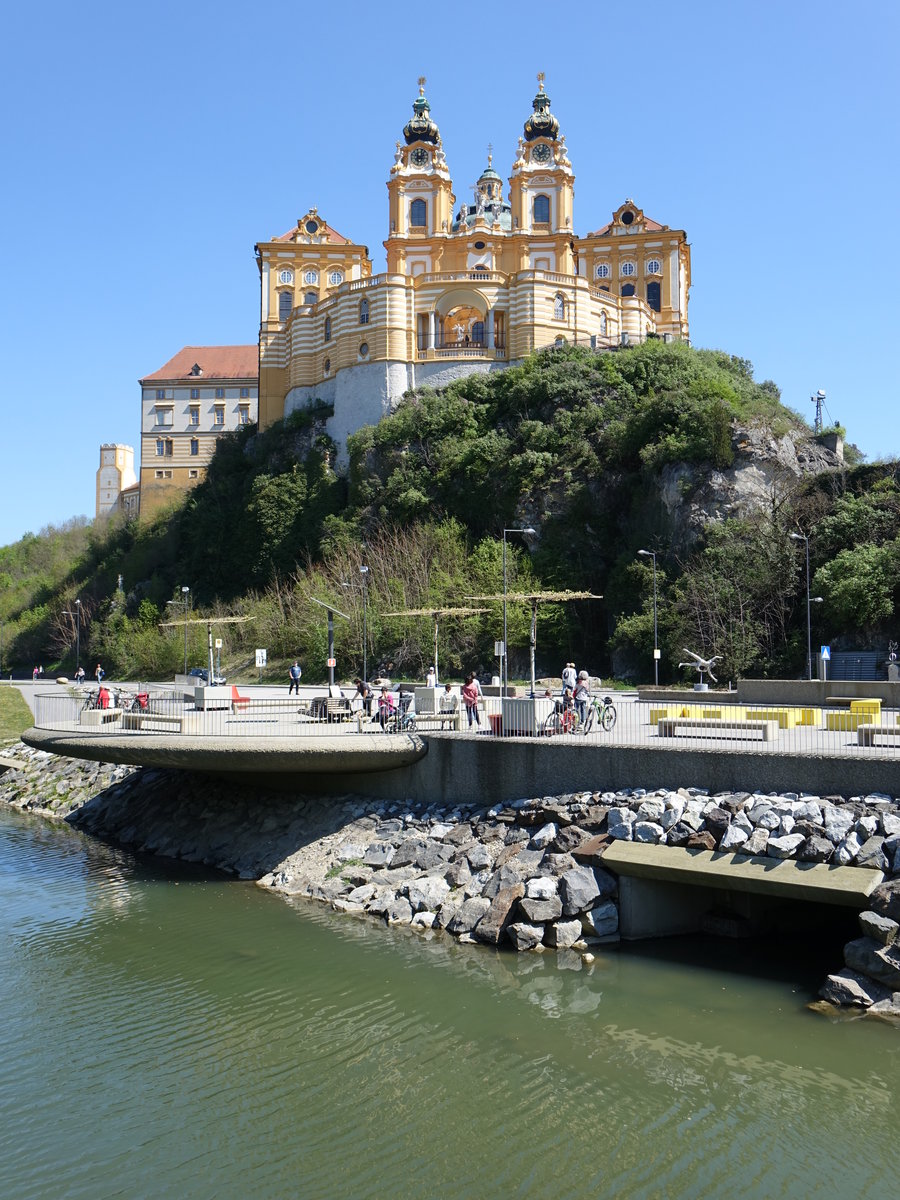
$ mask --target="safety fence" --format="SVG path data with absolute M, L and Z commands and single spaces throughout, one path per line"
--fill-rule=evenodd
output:
M 98 707 L 96 689 L 37 694 L 35 698 L 35 726 L 50 730 L 119 735 L 180 734 L 193 736 L 278 737 L 450 733 L 478 736 L 553 738 L 572 745 L 602 741 L 612 745 L 698 746 L 745 752 L 821 755 L 900 755 L 900 713 L 875 699 L 832 698 L 822 707 L 740 705 L 724 702 L 713 694 L 694 703 L 663 704 L 639 701 L 632 696 L 599 695 L 582 710 L 564 706 L 558 697 L 483 698 L 471 716 L 457 696 L 449 711 L 441 711 L 442 691 L 435 691 L 425 704 L 422 694 L 395 697 L 391 709 L 381 715 L 375 703 L 368 710 L 359 699 L 327 694 L 304 699 L 240 693 L 236 688 L 208 689 L 200 700 L 179 690 L 137 685 L 131 690 L 111 689 L 107 705 Z

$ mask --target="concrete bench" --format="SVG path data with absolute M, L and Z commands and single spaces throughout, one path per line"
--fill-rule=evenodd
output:
M 119 723 L 124 715 L 120 708 L 107 708 L 105 709 L 86 709 L 80 715 L 80 724 L 91 726 L 102 726 Z
M 779 726 L 777 721 L 767 720 L 736 720 L 732 721 L 701 718 L 663 718 L 658 721 L 658 735 L 662 737 L 674 737 L 679 730 L 696 730 L 704 736 L 720 736 L 737 738 L 754 733 L 759 733 L 763 741 L 775 740 L 778 735 Z
M 444 714 L 439 713 L 415 713 L 416 731 L 436 731 L 449 730 L 458 732 L 461 728 L 461 710 Z
M 859 746 L 876 746 L 878 737 L 895 738 L 900 738 L 900 725 L 870 724 L 859 724 L 857 728 L 857 740 Z
M 124 713 L 122 722 L 123 728 L 138 730 L 149 727 L 154 728 L 164 727 L 168 731 L 181 733 L 183 731 L 184 717 L 172 714 L 137 712 Z

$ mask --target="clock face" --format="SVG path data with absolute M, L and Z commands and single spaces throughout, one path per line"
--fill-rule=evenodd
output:
M 545 163 L 549 161 L 551 157 L 551 149 L 546 143 L 539 143 L 533 148 L 531 157 L 534 162 Z
M 412 151 L 410 156 L 410 160 L 415 167 L 424 167 L 429 163 L 430 159 L 429 152 L 420 146 Z

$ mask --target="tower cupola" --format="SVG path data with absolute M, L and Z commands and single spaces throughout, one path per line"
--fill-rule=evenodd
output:
M 550 111 L 550 99 L 544 90 L 544 73 L 540 72 L 538 76 L 539 90 L 533 101 L 533 115 L 525 122 L 524 133 L 525 140 L 529 142 L 539 138 L 556 139 L 559 133 L 559 122 Z
M 420 141 L 435 144 L 440 144 L 440 135 L 437 125 L 430 119 L 430 106 L 424 93 L 425 77 L 419 77 L 419 94 L 413 104 L 414 116 L 404 127 L 403 134 L 407 145 Z

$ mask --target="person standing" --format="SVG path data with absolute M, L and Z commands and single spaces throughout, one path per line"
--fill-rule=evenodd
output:
M 295 659 L 289 670 L 289 697 L 294 691 L 299 698 L 299 685 L 302 673 L 298 660 Z
M 480 726 L 478 707 L 480 688 L 476 681 L 474 673 L 469 673 L 461 693 L 466 710 L 469 729 L 473 725 Z
M 440 697 L 439 710 L 441 731 L 443 730 L 446 722 L 450 723 L 451 728 L 457 725 L 457 718 L 459 710 L 459 698 L 452 690 L 451 684 L 447 681 L 444 691 Z
M 371 712 L 373 700 L 373 693 L 368 683 L 358 678 L 355 679 L 356 691 L 353 698 L 359 698 L 367 717 L 371 718 Z
M 580 721 L 583 725 L 587 712 L 587 706 L 591 698 L 590 685 L 590 679 L 587 671 L 583 670 L 578 673 L 576 684 L 573 695 L 575 706 L 578 712 Z
M 94 674 L 98 685 L 101 683 L 105 675 L 105 673 L 100 663 L 99 662 L 96 666 Z
M 436 669 L 433 665 L 428 668 L 425 687 L 433 689 L 436 687 L 437 678 L 436 673 Z
M 561 689 L 564 693 L 567 688 L 574 692 L 577 680 L 577 677 L 574 663 L 567 662 L 562 672 Z

